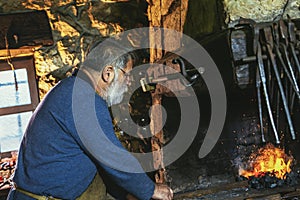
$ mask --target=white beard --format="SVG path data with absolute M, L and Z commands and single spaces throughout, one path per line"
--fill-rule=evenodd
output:
M 121 103 L 123 99 L 124 93 L 128 91 L 128 87 L 125 82 L 117 81 L 113 81 L 112 83 L 106 92 L 107 96 L 106 100 L 108 105 L 109 106 L 110 106 Z

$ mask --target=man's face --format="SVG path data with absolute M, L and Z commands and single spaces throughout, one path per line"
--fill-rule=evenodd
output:
M 129 61 L 124 69 L 117 68 L 115 76 L 117 76 L 116 77 L 109 87 L 107 91 L 107 100 L 108 106 L 110 106 L 121 103 L 122 99 L 123 99 L 124 93 L 128 91 L 128 87 L 130 84 L 130 80 L 128 74 L 128 73 L 132 68 L 132 61 Z

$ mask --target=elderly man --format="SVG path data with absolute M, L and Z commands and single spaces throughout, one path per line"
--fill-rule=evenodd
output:
M 47 94 L 34 113 L 25 132 L 19 151 L 17 166 L 13 179 L 15 183 L 8 196 L 8 200 L 54 199 L 107 199 L 105 185 L 108 192 L 117 199 L 136 199 L 147 200 L 151 199 L 171 200 L 173 196 L 172 190 L 165 185 L 155 184 L 145 173 L 141 173 L 141 167 L 138 161 L 128 152 L 122 146 L 115 135 L 110 115 L 107 107 L 122 101 L 123 93 L 127 91 L 127 86 L 130 82 L 126 75 L 132 68 L 131 55 L 111 39 L 109 42 L 97 44 L 87 56 L 78 73 L 61 81 Z M 123 171 L 118 161 L 130 163 Z M 134 173 L 136 168 L 138 173 Z

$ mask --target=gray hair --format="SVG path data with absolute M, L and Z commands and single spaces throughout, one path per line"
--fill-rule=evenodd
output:
M 117 40 L 109 38 L 101 42 L 96 43 L 91 47 L 89 52 L 88 52 L 84 62 L 82 63 L 82 67 L 88 68 L 92 69 L 96 71 L 102 71 L 104 67 L 109 65 L 113 66 L 115 70 L 118 68 L 122 69 L 126 66 L 127 62 L 131 59 L 134 59 L 134 55 L 129 51 L 133 50 L 120 45 Z

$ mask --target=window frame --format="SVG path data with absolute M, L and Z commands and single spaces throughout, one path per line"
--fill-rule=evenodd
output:
M 19 57 L 11 58 L 11 62 L 13 65 L 15 69 L 26 69 L 28 81 L 30 96 L 31 102 L 30 104 L 20 105 L 2 108 L 0 108 L 0 116 L 19 113 L 31 111 L 34 111 L 35 109 L 38 105 L 40 100 L 39 97 L 38 87 L 35 68 L 34 57 L 32 56 L 27 56 L 23 57 Z M 1 59 L 0 62 L 0 71 L 3 71 L 12 70 L 11 68 L 5 59 Z

